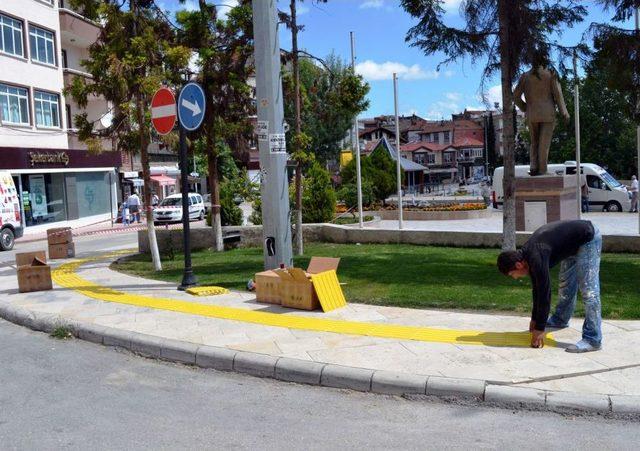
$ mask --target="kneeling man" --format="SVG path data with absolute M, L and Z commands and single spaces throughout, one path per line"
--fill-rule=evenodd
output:
M 533 300 L 532 317 L 529 330 L 532 334 L 531 345 L 536 348 L 542 347 L 545 328 L 566 328 L 575 308 L 578 288 L 580 288 L 585 310 L 585 319 L 582 332 L 582 338 L 578 343 L 567 348 L 567 352 L 579 353 L 600 350 L 602 338 L 601 327 L 601 310 L 599 272 L 602 240 L 599 230 L 588 220 L 570 220 L 549 223 L 536 230 L 520 250 L 503 252 L 499 255 L 497 263 L 500 271 L 504 274 L 516 279 L 529 275 L 532 282 Z M 550 269 L 560 262 L 559 288 L 558 303 L 554 314 L 549 318 L 551 295 Z

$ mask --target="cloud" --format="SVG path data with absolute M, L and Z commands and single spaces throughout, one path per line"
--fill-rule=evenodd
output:
M 447 92 L 449 93 L 445 93 L 445 98 L 452 101 L 458 101 L 462 99 L 462 94 L 457 92 Z
M 239 0 L 224 0 L 220 2 L 218 10 L 219 14 L 221 18 L 226 19 L 227 15 L 233 7 L 234 7 L 238 6 Z
M 302 5 L 298 5 L 296 9 L 297 15 L 302 15 L 308 13 L 310 10 L 308 6 Z
M 384 7 L 384 0 L 367 0 L 360 4 L 359 8 L 362 9 L 380 9 Z
M 501 105 L 502 103 L 502 89 L 501 85 L 497 85 L 490 88 L 489 89 L 486 94 L 486 97 L 490 107 L 493 108 L 496 102 Z
M 455 74 L 455 72 L 451 70 L 448 70 L 444 72 L 444 76 L 447 78 L 450 78 L 454 76 Z
M 432 120 L 439 120 L 444 118 L 444 113 L 443 115 L 442 111 L 436 110 L 431 110 L 426 113 L 425 118 L 425 119 Z
M 393 73 L 397 74 L 400 79 L 409 80 L 434 79 L 439 78 L 439 73 L 434 70 L 424 70 L 417 64 L 408 66 L 401 63 L 388 61 L 383 63 L 377 63 L 371 60 L 367 60 L 356 65 L 356 72 L 361 75 L 366 79 L 371 81 L 388 80 L 392 79 Z
M 453 12 L 458 10 L 462 1 L 463 0 L 444 0 L 444 4 L 443 6 L 445 10 L 449 12 Z

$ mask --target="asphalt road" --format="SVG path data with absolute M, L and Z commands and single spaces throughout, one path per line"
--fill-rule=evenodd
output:
M 0 320 L 0 448 L 5 449 L 283 449 L 462 449 L 495 448 L 518 449 L 633 449 L 640 441 L 640 428 L 637 423 L 604 419 L 596 416 L 572 417 L 546 412 L 515 411 L 479 406 L 450 405 L 424 400 L 413 400 L 291 384 L 230 373 L 203 370 L 144 359 L 128 353 L 73 339 L 62 341 Z

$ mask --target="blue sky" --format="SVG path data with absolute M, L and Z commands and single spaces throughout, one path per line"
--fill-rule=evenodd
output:
M 468 61 L 461 61 L 436 70 L 438 65 L 443 59 L 442 55 L 425 56 L 420 50 L 409 46 L 405 41 L 406 32 L 415 22 L 399 5 L 399 0 L 331 0 L 327 3 L 318 4 L 313 0 L 305 0 L 298 5 L 299 22 L 306 27 L 299 37 L 300 47 L 317 56 L 325 57 L 332 52 L 350 62 L 350 50 L 349 31 L 355 32 L 357 64 L 357 71 L 365 77 L 371 86 L 369 97 L 371 107 L 360 116 L 367 117 L 382 114 L 393 114 L 393 96 L 392 73 L 397 71 L 399 78 L 399 114 L 415 113 L 429 119 L 449 118 L 452 112 L 459 112 L 467 108 L 484 108 L 479 96 L 481 64 L 474 66 Z M 591 0 L 587 0 L 589 15 L 586 20 L 574 29 L 567 30 L 559 39 L 563 44 L 570 45 L 577 43 L 585 30 L 591 22 L 606 22 L 612 16 L 611 12 L 605 13 Z M 446 20 L 454 26 L 463 23 L 458 11 L 461 0 L 443 0 L 447 11 Z M 491 102 L 500 100 L 499 78 L 488 84 L 487 96 Z M 291 48 L 290 32 L 282 27 L 280 35 L 281 48 Z M 178 0 L 157 0 L 168 9 L 176 9 Z M 278 0 L 279 9 L 288 10 L 289 1 Z M 184 7 L 193 8 L 197 2 L 193 0 L 188 0 Z M 233 4 L 234 0 L 217 0 L 217 4 Z

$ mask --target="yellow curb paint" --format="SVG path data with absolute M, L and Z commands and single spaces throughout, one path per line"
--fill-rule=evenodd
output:
M 370 323 L 270 313 L 215 305 L 207 305 L 167 298 L 158 298 L 127 293 L 96 284 L 79 276 L 76 271 L 82 264 L 132 252 L 122 251 L 93 258 L 77 260 L 64 264 L 53 270 L 52 275 L 53 280 L 57 285 L 71 289 L 88 297 L 103 301 L 215 318 L 293 329 L 395 339 L 458 344 L 512 347 L 530 347 L 530 334 L 526 332 L 484 332 L 472 330 L 461 330 L 430 328 L 379 323 Z M 558 345 L 549 333 L 545 341 L 550 346 Z

